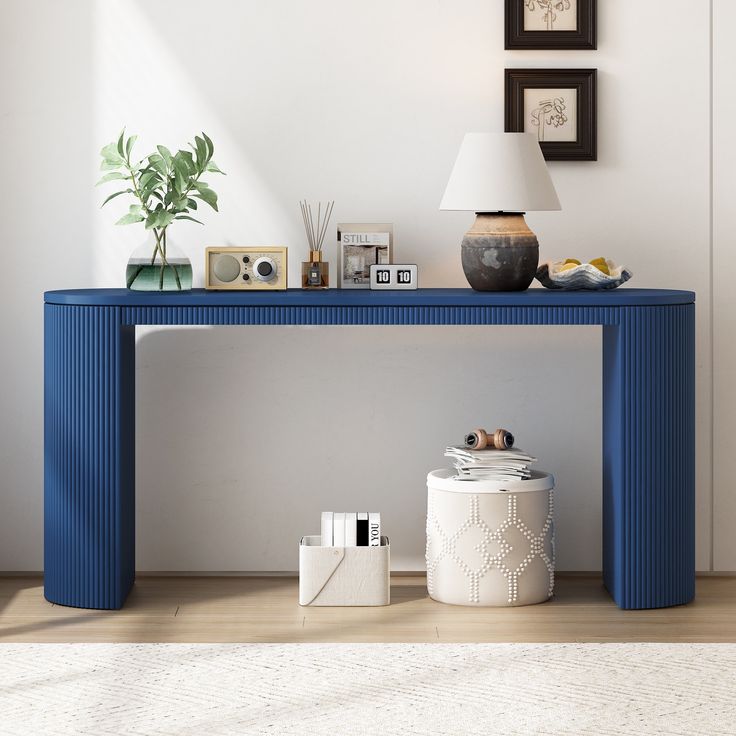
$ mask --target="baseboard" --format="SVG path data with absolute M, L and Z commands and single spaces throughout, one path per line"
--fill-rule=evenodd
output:
M 137 571 L 135 576 L 139 578 L 150 577 L 234 577 L 257 578 L 284 577 L 289 578 L 298 577 L 298 571 Z M 0 577 L 11 578 L 15 577 L 36 578 L 43 578 L 43 571 L 34 570 L 30 571 L 0 571 Z M 599 571 L 556 571 L 556 575 L 562 577 L 599 577 L 603 574 Z M 736 577 L 736 571 L 696 571 L 696 577 L 715 577 L 732 578 Z M 391 577 L 426 577 L 426 571 L 401 571 L 391 571 Z

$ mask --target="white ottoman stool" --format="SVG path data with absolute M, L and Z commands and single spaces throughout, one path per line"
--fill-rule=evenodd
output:
M 541 472 L 533 472 L 531 479 L 511 482 L 457 479 L 452 468 L 432 471 L 427 477 L 428 497 L 426 560 L 428 592 L 432 598 L 443 603 L 474 606 L 518 606 L 543 602 L 553 594 L 554 580 L 553 475 Z

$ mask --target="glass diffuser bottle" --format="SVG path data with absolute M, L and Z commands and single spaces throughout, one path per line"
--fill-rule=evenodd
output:
M 322 260 L 322 250 L 310 250 L 310 260 L 302 263 L 302 288 L 307 289 L 322 289 L 329 288 L 329 263 Z
M 302 263 L 301 276 L 301 285 L 303 289 L 329 289 L 329 263 L 323 260 L 322 246 L 326 233 L 334 204 L 334 201 L 327 203 L 323 209 L 322 204 L 318 202 L 316 224 L 313 215 L 312 206 L 305 201 L 300 203 L 307 239 L 310 247 L 309 260 Z

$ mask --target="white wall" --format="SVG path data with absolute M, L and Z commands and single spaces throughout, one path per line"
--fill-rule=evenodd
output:
M 675 0 L 666 5 L 625 0 L 599 3 L 599 52 L 504 52 L 502 0 L 374 0 L 370 3 L 216 0 L 204 6 L 191 0 L 91 0 L 73 3 L 7 1 L 0 41 L 1 95 L 0 144 L 8 174 L 0 180 L 3 262 L 17 268 L 39 253 L 34 270 L 3 289 L 0 319 L 5 358 L 2 365 L 0 570 L 41 569 L 42 536 L 41 291 L 72 286 L 120 286 L 128 253 L 144 239 L 140 230 L 112 227 L 121 206 L 99 211 L 102 193 L 94 188 L 98 149 L 124 125 L 140 135 L 141 152 L 159 142 L 180 146 L 202 128 L 216 141 L 216 159 L 229 176 L 210 181 L 221 197 L 221 215 L 207 214 L 205 228 L 186 224 L 173 237 L 192 259 L 200 286 L 204 244 L 288 244 L 294 282 L 305 247 L 297 201 L 335 198 L 335 221 L 394 221 L 397 259 L 418 263 L 423 286 L 464 286 L 458 243 L 472 216 L 436 209 L 460 141 L 465 131 L 503 128 L 503 67 L 597 67 L 599 71 L 599 162 L 549 164 L 564 210 L 528 216 L 546 259 L 607 255 L 635 270 L 634 285 L 694 289 L 698 295 L 698 569 L 712 568 L 710 240 L 710 22 L 708 5 Z M 560 569 L 600 569 L 600 335 L 596 328 L 313 328 L 195 329 L 140 329 L 138 349 L 138 568 L 145 570 L 294 570 L 296 538 L 316 529 L 320 509 L 381 509 L 392 540 L 395 569 L 419 569 L 423 561 L 424 478 L 428 470 L 443 463 L 442 448 L 476 424 L 507 425 L 557 478 L 558 542 Z M 298 440 L 292 448 L 276 445 L 286 430 Z M 723 527 L 718 544 L 736 552 Z M 724 58 L 724 80 L 735 64 Z M 725 386 L 720 403 L 734 399 Z
M 732 73 L 736 66 L 736 51 L 730 31 L 736 23 L 736 6 L 727 0 L 715 0 L 713 8 L 713 142 L 715 154 L 713 160 L 713 260 L 714 406 L 713 478 L 714 498 L 713 512 L 714 566 L 718 570 L 736 571 L 736 544 L 733 533 L 733 521 L 736 517 L 736 501 L 732 465 L 736 444 L 736 345 L 734 338 L 736 327 L 736 292 L 733 287 L 733 268 L 736 215 L 733 200 L 736 159 L 731 128 L 736 115 L 736 90 Z

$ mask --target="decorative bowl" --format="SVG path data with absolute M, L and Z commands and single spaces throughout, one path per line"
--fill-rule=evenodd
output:
M 562 261 L 544 263 L 539 266 L 536 273 L 536 277 L 546 288 L 553 289 L 578 290 L 599 290 L 616 288 L 630 279 L 633 273 L 624 266 L 617 266 L 613 261 L 605 259 L 611 275 L 606 274 L 593 265 L 585 263 L 563 271 L 559 270 L 566 264 Z

